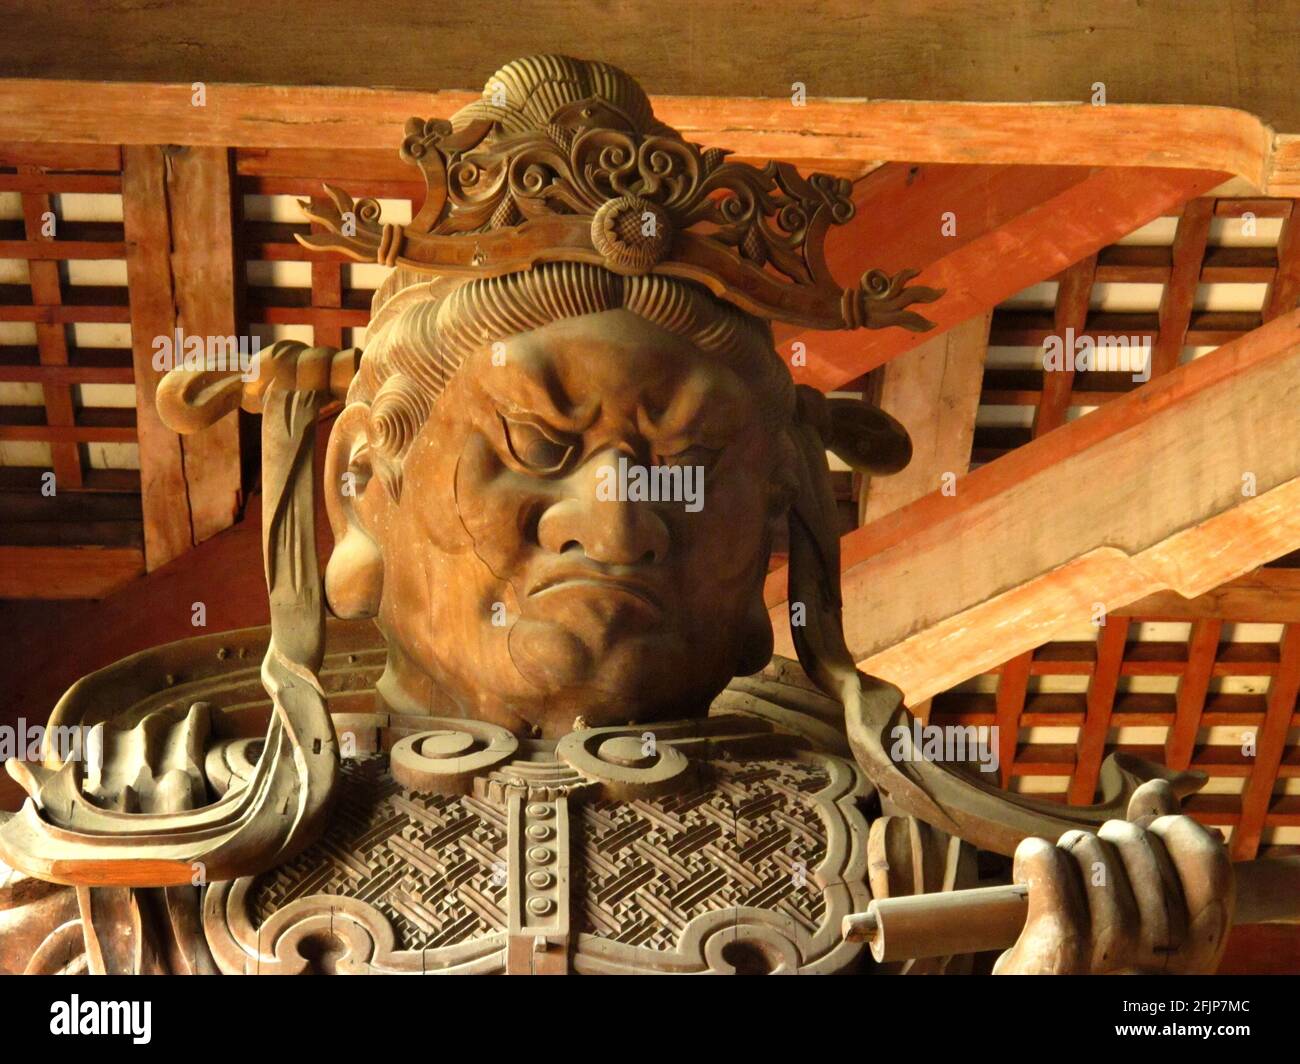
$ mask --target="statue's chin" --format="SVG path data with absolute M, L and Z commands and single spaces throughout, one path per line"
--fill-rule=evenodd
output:
M 540 696 L 534 713 L 527 714 L 549 734 L 564 734 L 579 716 L 590 727 L 638 722 L 667 715 L 688 716 L 707 710 L 707 700 L 698 708 L 686 690 L 692 686 L 692 664 L 679 639 L 669 632 L 576 629 L 557 622 L 523 618 L 512 629 L 508 642 L 511 661 L 521 678 Z

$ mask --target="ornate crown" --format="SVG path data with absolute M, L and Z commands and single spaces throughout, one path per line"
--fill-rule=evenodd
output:
M 817 172 L 804 177 L 789 163 L 770 162 L 762 168 L 726 160 L 728 151 L 694 145 L 654 118 L 647 97 L 634 80 L 613 66 L 558 56 L 537 56 L 508 63 L 489 80 L 482 97 L 449 120 L 410 118 L 400 155 L 422 171 L 426 187 L 425 203 L 407 226 L 382 222 L 377 200 L 360 200 L 326 184 L 332 207 L 302 209 L 329 232 L 296 237 L 306 247 L 431 274 L 488 277 L 520 271 L 542 262 L 585 262 L 625 274 L 655 273 L 695 282 L 750 314 L 820 329 L 899 326 L 922 332 L 934 325 L 906 306 L 939 298 L 941 290 L 905 284 L 920 271 L 868 270 L 855 287 L 843 289 L 830 277 L 822 246 L 829 225 L 843 225 L 854 216 L 850 181 Z

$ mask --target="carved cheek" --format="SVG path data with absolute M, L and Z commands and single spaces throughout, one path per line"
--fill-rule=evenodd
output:
M 476 431 L 470 434 L 460 454 L 455 476 L 455 504 L 457 515 L 477 554 L 499 578 L 511 580 L 517 567 L 530 548 L 529 530 L 534 523 L 529 517 L 541 510 L 545 501 L 546 482 L 518 474 L 505 466 L 488 440 Z
M 430 424 L 413 443 L 403 462 L 400 519 L 396 524 L 393 548 L 401 552 L 410 550 L 413 543 L 427 544 L 444 554 L 467 550 L 470 544 L 455 509 L 456 451 L 443 442 L 451 434 L 438 432 L 440 426 Z
M 697 514 L 683 515 L 691 519 L 685 530 L 690 542 L 690 569 L 697 578 L 690 581 L 691 586 L 712 588 L 729 587 L 750 577 L 756 565 L 763 565 L 764 531 L 767 523 L 768 497 L 765 477 L 754 472 L 766 469 L 772 458 L 765 447 L 742 444 L 706 474 L 702 510 Z

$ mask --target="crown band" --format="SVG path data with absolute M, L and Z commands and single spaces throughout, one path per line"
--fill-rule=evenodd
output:
M 638 119 L 601 96 L 553 101 L 544 117 L 488 96 L 496 82 L 490 82 L 483 102 L 469 106 L 452 121 L 410 119 L 400 154 L 422 172 L 427 193 L 421 209 L 406 227 L 381 222 L 376 200 L 353 201 L 345 191 L 326 185 L 328 205 L 302 204 L 305 214 L 327 231 L 297 238 L 305 247 L 436 275 L 495 277 L 548 262 L 569 261 L 599 265 L 621 274 L 655 273 L 700 284 L 716 296 L 756 316 L 821 330 L 898 326 L 921 332 L 934 326 L 907 306 L 937 300 L 940 290 L 905 284 L 919 271 L 906 269 L 893 276 L 869 269 L 855 286 L 843 289 L 830 276 L 822 246 L 830 226 L 847 224 L 855 213 L 849 181 L 817 172 L 804 177 L 789 163 L 770 162 L 761 168 L 727 159 L 725 150 L 692 144 L 645 112 Z M 621 92 L 644 101 L 636 83 L 619 72 Z

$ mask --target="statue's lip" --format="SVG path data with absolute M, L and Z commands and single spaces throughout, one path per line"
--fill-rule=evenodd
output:
M 589 569 L 558 571 L 536 582 L 527 595 L 531 598 L 559 588 L 585 585 L 624 591 L 642 599 L 658 609 L 663 608 L 661 599 L 648 582 L 636 578 Z

